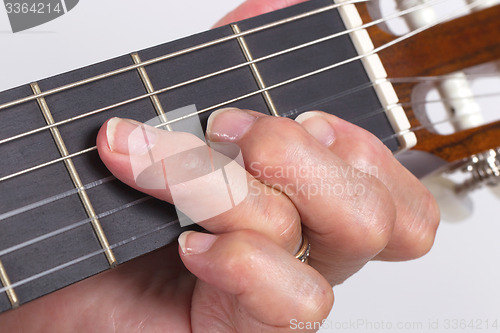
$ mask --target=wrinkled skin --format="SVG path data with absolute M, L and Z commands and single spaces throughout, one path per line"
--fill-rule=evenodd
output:
M 399 164 L 383 144 L 371 134 L 333 116 L 319 112 L 308 113 L 295 121 L 267 116 L 246 110 L 228 110 L 211 117 L 208 137 L 211 141 L 234 142 L 241 148 L 247 169 L 246 174 L 248 185 L 259 190 L 247 197 L 234 209 L 199 223 L 215 235 L 192 233 L 181 236 L 180 245 L 172 245 L 30 303 L 16 310 L 0 315 L 0 332 L 281 332 L 290 331 L 290 319 L 302 322 L 319 322 L 328 316 L 333 304 L 332 286 L 341 283 L 371 260 L 402 261 L 420 257 L 431 249 L 438 225 L 439 213 L 434 199 L 418 180 Z M 140 124 L 116 119 L 103 125 L 97 139 L 100 156 L 112 173 L 126 184 L 166 201 L 172 202 L 171 190 L 146 190 L 136 183 L 131 170 L 129 147 L 121 144 Z M 249 0 L 224 18 L 220 25 L 300 2 L 291 0 Z M 200 145 L 191 135 L 146 128 L 155 138 L 151 151 L 159 153 L 173 143 Z M 325 193 L 309 196 L 299 190 L 301 186 L 319 183 L 363 190 L 340 193 Z M 320 176 L 316 174 L 289 175 L 278 172 L 289 166 L 298 168 L 305 166 L 315 170 L 325 166 L 350 171 Z M 302 231 L 308 236 L 311 244 L 311 256 L 308 265 L 301 263 L 294 255 L 301 243 Z M 154 170 L 143 176 L 153 181 L 165 181 Z M 200 185 L 210 189 L 210 182 Z M 186 188 L 186 195 L 194 190 Z

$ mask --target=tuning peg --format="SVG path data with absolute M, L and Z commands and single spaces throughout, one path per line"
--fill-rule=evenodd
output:
M 456 193 L 456 184 L 451 180 L 442 176 L 430 176 L 422 179 L 422 182 L 435 197 L 440 207 L 442 219 L 449 222 L 460 222 L 470 217 L 473 212 L 473 203 L 469 196 L 465 193 Z

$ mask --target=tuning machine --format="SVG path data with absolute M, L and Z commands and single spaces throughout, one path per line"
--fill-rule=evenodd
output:
M 474 155 L 457 163 L 452 164 L 436 173 L 421 180 L 435 196 L 440 206 L 443 219 L 453 222 L 463 220 L 467 218 L 472 214 L 473 208 L 472 201 L 469 196 L 471 192 L 484 187 L 489 187 L 496 196 L 500 198 L 500 147 L 478 154 Z
M 489 186 L 493 188 L 498 188 L 500 185 L 500 147 L 489 150 L 483 153 L 474 155 L 463 162 L 463 166 L 461 168 L 462 172 L 469 175 L 468 179 L 467 179 L 460 184 L 457 184 L 456 189 L 456 193 L 466 193 L 485 186 Z

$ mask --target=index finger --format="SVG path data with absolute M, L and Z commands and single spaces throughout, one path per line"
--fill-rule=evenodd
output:
M 172 204 L 198 224 L 216 234 L 248 229 L 260 232 L 285 248 L 291 253 L 295 253 L 301 242 L 301 230 L 300 217 L 292 202 L 285 196 L 275 191 L 258 181 L 236 162 L 208 148 L 204 142 L 197 137 L 188 133 L 165 131 L 133 121 L 113 118 L 102 127 L 97 137 L 97 145 L 101 159 L 112 173 L 120 180 L 135 189 Z

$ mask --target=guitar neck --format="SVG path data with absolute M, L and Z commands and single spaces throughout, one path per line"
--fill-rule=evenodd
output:
M 359 56 L 362 40 L 359 33 L 344 33 L 355 24 L 345 6 L 334 5 L 331 0 L 312 0 L 299 5 L 120 57 L 0 93 L 0 286 L 0 312 L 7 310 L 169 244 L 184 230 L 179 225 L 174 207 L 133 190 L 115 180 L 100 161 L 94 148 L 97 131 L 106 120 L 112 117 L 130 118 L 144 122 L 172 110 L 195 104 L 204 127 L 210 113 L 219 107 L 239 107 L 277 116 L 294 117 L 307 110 L 318 109 L 342 117 L 374 133 L 394 152 L 408 145 L 400 139 L 402 115 L 395 116 L 389 104 L 398 102 L 383 97 L 389 83 L 374 84 L 373 61 Z

